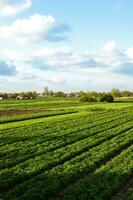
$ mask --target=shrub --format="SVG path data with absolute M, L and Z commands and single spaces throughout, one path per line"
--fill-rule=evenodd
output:
M 103 102 L 113 102 L 114 101 L 114 97 L 110 94 L 104 94 L 104 95 L 100 97 L 100 101 Z
M 88 98 L 85 94 L 84 96 L 81 96 L 79 100 L 81 101 L 79 102 L 88 102 Z
M 89 95 L 84 95 L 82 96 L 81 96 L 79 100 L 81 101 L 79 102 L 96 102 L 98 100 L 96 98 Z

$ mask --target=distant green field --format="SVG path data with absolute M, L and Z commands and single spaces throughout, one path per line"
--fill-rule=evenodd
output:
M 0 199 L 5 200 L 110 200 L 131 200 L 133 196 L 132 190 L 133 186 L 132 178 L 133 172 L 133 101 L 126 101 L 110 103 L 82 103 L 75 99 L 53 99 L 45 98 L 47 99 L 25 100 L 14 100 L 0 101 Z

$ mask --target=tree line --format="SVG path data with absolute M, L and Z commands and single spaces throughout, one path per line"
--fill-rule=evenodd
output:
M 82 102 L 106 102 L 112 102 L 117 98 L 128 98 L 133 97 L 133 92 L 127 90 L 123 91 L 121 91 L 118 89 L 113 88 L 110 92 L 103 92 L 89 91 L 85 91 L 73 92 L 67 93 L 63 91 L 57 91 L 49 90 L 49 88 L 47 87 L 45 87 L 42 93 L 38 93 L 35 91 L 22 92 L 18 93 L 17 92 L 13 93 L 0 93 L 0 98 L 3 99 L 35 99 L 41 97 L 51 97 L 68 98 L 77 98 Z

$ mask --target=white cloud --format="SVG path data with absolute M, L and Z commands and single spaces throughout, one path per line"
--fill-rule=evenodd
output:
M 109 50 L 109 52 L 115 50 L 116 48 L 116 41 L 111 41 L 107 43 L 106 43 L 103 48 L 104 50 L 108 52 Z
M 35 14 L 28 19 L 18 19 L 11 24 L 12 25 L 2 26 L 0 28 L 0 38 L 7 39 L 12 39 L 20 43 L 22 43 L 26 42 L 30 40 L 31 41 L 37 41 L 41 39 L 44 34 L 47 34 L 50 29 L 55 23 L 55 19 L 51 16 L 43 16 L 39 14 Z
M 85 50 L 80 52 L 70 46 L 51 48 L 42 48 L 30 51 L 26 50 L 21 52 L 7 50 L 4 56 L 5 60 L 11 61 L 16 66 L 17 74 L 16 79 L 18 83 L 22 84 L 22 82 L 32 85 L 32 81 L 37 84 L 38 87 L 41 87 L 41 85 L 46 85 L 52 88 L 58 87 L 56 88 L 62 89 L 69 88 L 69 90 L 88 89 L 95 89 L 106 90 L 115 87 L 122 89 L 132 89 L 133 81 L 133 63 L 127 54 L 128 49 L 122 50 L 118 50 L 117 47 L 114 48 L 110 51 L 104 47 L 107 46 L 106 43 L 103 48 L 98 49 L 92 54 Z M 39 82 L 40 86 L 38 86 Z
M 0 0 L 0 9 L 1 7 L 0 15 L 3 16 L 9 16 L 14 15 L 23 11 L 27 9 L 32 5 L 32 1 L 30 0 L 23 0 L 22 3 L 13 3 L 13 1 L 9 0 Z
M 133 47 L 131 47 L 127 49 L 126 52 L 127 56 L 131 59 L 133 59 Z
M 124 65 L 128 69 L 132 67 L 132 62 L 131 60 L 124 51 L 119 51 L 116 47 L 110 51 L 107 50 L 109 49 L 104 48 L 106 45 L 107 47 L 110 42 L 104 45 L 104 46 L 103 48 L 99 49 L 93 54 L 91 55 L 88 51 L 84 51 L 78 52 L 74 49 L 68 46 L 55 48 L 41 48 L 37 50 L 28 51 L 22 52 L 11 51 L 9 50 L 5 52 L 5 59 L 10 60 L 11 60 L 18 63 L 23 63 L 32 66 L 33 68 L 37 68 L 45 71 L 45 70 L 66 71 L 75 71 L 90 73 L 88 72 L 111 73 L 115 72 L 122 70 L 126 71 L 126 75 L 128 72 L 128 70 L 124 70 Z M 131 68 L 130 71 L 129 76 L 131 73 Z
M 60 70 L 67 71 L 71 69 L 76 70 L 82 68 L 93 68 L 93 71 L 97 64 L 94 59 L 91 55 L 84 53 L 86 52 L 75 52 L 75 50 L 70 47 L 65 46 L 67 47 L 51 48 L 43 48 L 38 50 L 34 50 L 31 52 L 26 52 L 28 51 L 23 52 L 9 51 L 9 50 L 5 52 L 5 58 L 9 60 L 26 63 L 30 64 L 34 67 L 39 68 L 46 70 L 46 68 L 54 69 L 54 70 L 58 71 Z
M 34 15 L 27 19 L 18 19 L 9 25 L 4 26 L 0 26 L 0 39 L 3 39 L 12 41 L 12 40 L 18 43 L 37 42 L 44 40 L 54 40 L 56 41 L 65 39 L 66 35 L 66 33 L 70 31 L 70 29 L 68 25 L 64 24 L 58 24 L 55 19 L 55 18 L 49 15 L 47 16 L 39 14 L 34 14 Z

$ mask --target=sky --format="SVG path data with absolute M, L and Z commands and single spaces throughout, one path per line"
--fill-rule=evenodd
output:
M 75 0 L 0 0 L 0 92 L 4 92 L 27 91 L 31 90 L 42 91 L 46 86 L 53 90 L 62 90 L 67 92 L 85 90 L 108 91 L 113 88 L 117 88 L 121 90 L 129 90 L 133 91 L 133 14 L 133 1 L 131 0 Z

